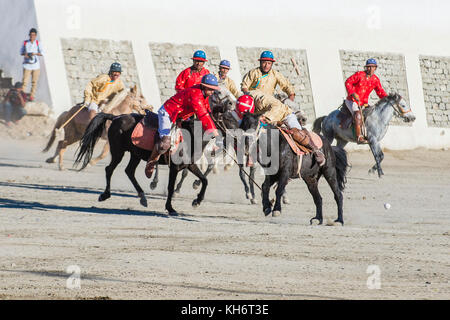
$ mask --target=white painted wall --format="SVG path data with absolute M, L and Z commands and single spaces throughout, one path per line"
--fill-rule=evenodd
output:
M 22 66 L 23 58 L 20 54 L 20 50 L 24 40 L 29 39 L 29 30 L 34 27 L 38 29 L 38 40 L 44 51 L 44 57 L 40 57 L 41 73 L 36 94 L 36 98 L 51 105 L 51 99 L 48 87 L 48 83 L 46 69 L 46 52 L 45 41 L 43 42 L 36 18 L 34 0 L 0 0 L 0 37 L 1 41 L 0 48 L 0 67 L 4 72 L 4 77 L 12 77 L 14 82 L 22 81 L 23 74 L 23 70 Z
M 236 54 L 233 50 L 236 46 L 293 48 L 306 49 L 317 116 L 325 114 L 335 108 L 346 95 L 339 54 L 339 49 L 399 53 L 405 55 L 410 99 L 414 113 L 419 117 L 412 127 L 391 127 L 383 143 L 386 148 L 397 149 L 429 146 L 437 148 L 450 146 L 450 129 L 427 128 L 419 62 L 419 55 L 450 56 L 450 20 L 447 15 L 450 10 L 450 2 L 442 0 L 420 1 L 355 0 L 333 1 L 249 0 L 207 1 L 199 5 L 198 1 L 184 0 L 151 1 L 131 0 L 72 0 L 68 1 L 46 0 L 35 0 L 36 12 L 42 37 L 45 41 L 47 69 L 51 95 L 57 112 L 67 109 L 70 103 L 70 97 L 60 43 L 60 37 L 94 38 L 132 41 L 143 92 L 151 104 L 156 106 L 161 105 L 148 42 L 192 43 L 219 46 L 223 58 L 231 60 L 233 68 L 231 75 L 237 84 L 241 82 Z

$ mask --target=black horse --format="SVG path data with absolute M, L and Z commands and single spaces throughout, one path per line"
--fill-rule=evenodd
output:
M 110 144 L 111 160 L 110 164 L 105 168 L 106 174 L 106 189 L 99 197 L 98 201 L 104 201 L 111 197 L 110 188 L 110 183 L 113 172 L 124 156 L 125 152 L 131 152 L 130 160 L 125 170 L 128 177 L 138 193 L 141 205 L 147 208 L 147 202 L 144 192 L 138 183 L 135 177 L 135 172 L 137 167 L 141 160 L 147 161 L 152 152 L 136 147 L 131 140 L 131 135 L 136 125 L 143 119 L 144 115 L 134 114 L 124 114 L 119 116 L 115 116 L 111 114 L 100 113 L 89 124 L 84 134 L 80 143 L 80 147 L 74 164 L 76 165 L 83 161 L 80 171 L 89 164 L 96 143 L 101 136 L 107 120 L 112 120 L 108 133 L 108 139 Z M 190 150 L 191 160 L 187 163 L 178 164 L 169 160 L 169 174 L 168 195 L 165 207 L 170 215 L 177 215 L 177 212 L 173 208 L 171 203 L 174 191 L 175 180 L 178 172 L 186 168 L 201 180 L 202 187 L 197 197 L 192 203 L 193 207 L 197 207 L 203 201 L 207 185 L 207 179 L 195 163 L 194 154 L 194 146 L 195 142 L 194 133 L 194 120 L 181 122 L 181 128 L 187 130 L 190 135 L 190 147 L 184 142 L 179 146 L 184 149 L 180 151 Z M 168 162 L 165 156 L 161 156 L 159 164 L 168 164 Z M 208 142 L 202 141 L 202 149 Z
M 323 139 L 323 145 L 322 150 L 326 158 L 326 162 L 324 166 L 320 167 L 313 156 L 310 154 L 303 156 L 303 161 L 301 162 L 300 175 L 307 185 L 309 191 L 313 197 L 316 208 L 316 216 L 310 220 L 311 225 L 314 219 L 318 220 L 319 225 L 323 223 L 322 208 L 322 198 L 318 189 L 318 181 L 323 174 L 334 194 L 334 198 L 337 204 L 338 210 L 338 218 L 334 221 L 339 223 L 344 224 L 343 215 L 343 199 L 342 192 L 345 187 L 348 164 L 346 151 L 342 148 L 338 147 L 334 147 L 325 139 Z M 270 160 L 272 150 L 270 146 L 277 142 L 279 147 L 278 153 L 279 159 L 279 164 L 275 174 L 266 174 L 264 182 L 262 186 L 262 197 L 263 211 L 266 216 L 272 213 L 273 217 L 281 214 L 281 198 L 289 179 L 299 178 L 298 171 L 298 157 L 292 150 L 285 138 L 280 134 L 273 134 L 279 130 L 272 125 L 266 125 L 267 142 L 266 146 L 258 140 L 258 149 L 267 148 L 267 154 Z M 245 131 L 251 129 L 256 133 L 260 124 L 259 115 L 255 114 L 246 113 L 243 118 L 240 128 Z M 278 184 L 276 191 L 276 200 L 272 210 L 272 204 L 269 199 L 269 194 L 270 188 L 274 183 Z M 267 162 L 263 163 L 258 152 L 258 160 L 263 167 L 268 167 Z M 277 137 L 278 141 L 271 141 Z

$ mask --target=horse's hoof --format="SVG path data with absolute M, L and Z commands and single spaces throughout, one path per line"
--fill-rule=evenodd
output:
M 196 190 L 198 189 L 201 183 L 201 181 L 197 180 L 195 181 L 194 181 L 193 185 L 193 189 Z
M 108 193 L 107 195 L 107 193 L 103 193 L 99 196 L 98 201 L 100 202 L 104 201 L 110 198 L 112 196 Z
M 53 158 L 48 158 L 47 160 L 46 158 L 46 163 L 54 163 L 57 161 Z
M 150 189 L 152 190 L 156 189 L 157 186 L 157 182 L 151 182 L 150 185 Z
M 344 222 L 340 220 L 336 219 L 334 222 L 334 226 L 343 226 L 344 224 Z
M 145 207 L 149 206 L 148 205 L 145 195 L 141 194 L 143 195 L 139 195 L 140 199 L 140 204 Z
M 282 197 L 283 201 L 283 204 L 290 204 L 290 200 L 286 197 L 284 196 Z
M 257 204 L 257 203 L 256 199 L 252 199 L 250 200 L 251 204 Z
M 266 207 L 268 208 L 263 209 L 263 211 L 265 215 L 266 216 L 271 215 L 269 214 L 273 211 L 272 210 L 270 207 Z
M 322 225 L 323 222 L 322 219 L 314 218 L 313 217 L 310 221 L 310 225 Z
M 97 161 L 92 161 L 94 160 L 90 161 L 88 165 L 93 166 L 95 166 L 97 163 Z
M 272 212 L 272 216 L 275 217 L 277 217 L 281 215 L 281 211 L 277 210 L 276 210 Z
M 170 210 L 172 211 L 168 211 L 168 215 L 171 216 L 178 216 L 178 212 L 174 210 Z
M 192 203 L 192 207 L 195 208 L 199 207 L 200 205 L 200 201 L 199 201 L 196 199 L 194 199 Z
M 228 171 L 231 167 L 232 166 L 228 164 L 224 166 L 224 171 Z
M 59 171 L 65 171 L 65 168 L 61 166 L 60 168 L 59 166 Z

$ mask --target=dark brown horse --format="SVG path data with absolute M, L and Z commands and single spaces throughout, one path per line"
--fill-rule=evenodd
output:
M 125 170 L 128 177 L 138 193 L 141 205 L 147 207 L 147 201 L 144 192 L 138 183 L 135 177 L 135 172 L 137 167 L 141 160 L 147 161 L 152 152 L 136 147 L 131 140 L 131 135 L 136 125 L 143 119 L 144 115 L 134 114 L 124 114 L 119 116 L 115 116 L 111 114 L 100 113 L 91 121 L 84 134 L 81 141 L 75 164 L 76 165 L 82 162 L 81 170 L 89 164 L 96 143 L 101 136 L 107 121 L 111 119 L 111 124 L 108 131 L 108 140 L 110 145 L 111 161 L 109 165 L 105 168 L 106 174 L 106 189 L 99 197 L 98 201 L 104 201 L 111 197 L 110 188 L 111 176 L 126 152 L 131 152 L 130 160 Z M 202 156 L 194 154 L 194 145 L 197 138 L 202 139 L 202 137 L 194 137 L 194 120 L 181 122 L 181 128 L 190 135 L 190 138 L 185 140 L 180 146 L 182 152 L 186 152 L 191 155 L 189 163 L 176 164 L 173 160 L 169 164 L 169 174 L 168 195 L 165 207 L 170 215 L 177 215 L 177 212 L 173 208 L 171 203 L 174 191 L 175 182 L 178 172 L 186 168 L 201 180 L 202 187 L 197 197 L 192 203 L 193 207 L 197 207 L 203 201 L 207 185 L 207 179 L 195 163 L 197 157 Z M 163 155 L 160 159 L 159 164 L 168 164 L 166 159 Z M 202 141 L 201 146 L 204 148 L 208 141 Z M 190 142 L 189 146 L 186 141 Z

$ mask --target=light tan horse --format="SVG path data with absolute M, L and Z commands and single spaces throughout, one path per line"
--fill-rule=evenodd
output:
M 109 113 L 114 115 L 127 114 L 134 112 L 145 114 L 145 109 L 151 110 L 151 106 L 148 105 L 144 97 L 140 92 L 136 85 L 129 90 L 124 90 L 117 94 L 101 108 L 103 113 Z M 89 113 L 86 107 L 81 111 L 63 128 L 64 132 L 64 139 L 59 141 L 55 152 L 54 156 L 46 160 L 47 163 L 55 163 L 58 156 L 59 158 L 59 170 L 64 170 L 63 161 L 63 156 L 68 146 L 69 146 L 81 139 L 89 123 Z M 64 112 L 58 117 L 50 138 L 43 152 L 48 152 L 55 140 L 56 135 L 61 126 L 74 114 L 80 109 L 81 105 L 80 103 L 69 110 Z M 94 166 L 97 162 L 106 157 L 109 151 L 109 144 L 107 141 L 101 154 L 89 163 Z M 107 140 L 106 132 L 109 126 L 108 123 L 102 138 Z

